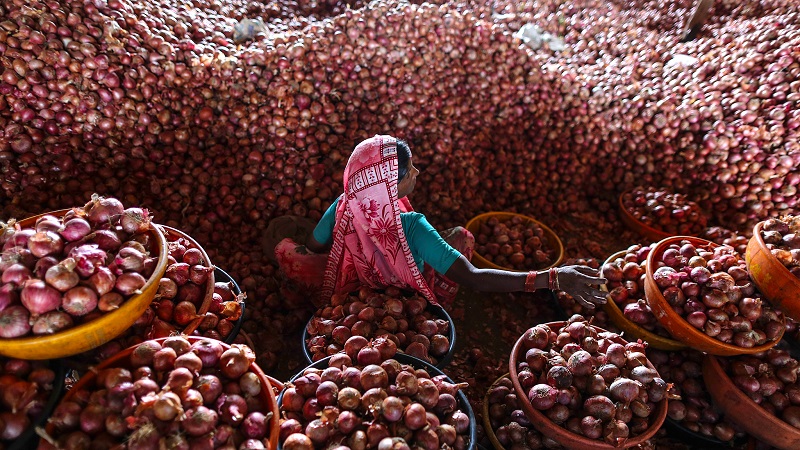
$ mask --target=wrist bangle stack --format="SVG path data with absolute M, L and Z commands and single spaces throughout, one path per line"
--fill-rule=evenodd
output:
M 527 275 L 525 282 L 525 292 L 532 292 L 536 290 L 535 283 L 536 278 L 538 274 L 536 271 L 530 271 Z
M 549 269 L 549 273 L 548 284 L 550 290 L 554 291 L 559 290 L 559 288 L 558 273 L 557 268 L 554 267 Z

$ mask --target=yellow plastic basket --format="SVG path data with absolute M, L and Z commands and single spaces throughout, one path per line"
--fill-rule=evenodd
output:
M 151 224 L 149 232 L 154 239 L 154 245 L 158 252 L 158 259 L 156 268 L 139 294 L 132 296 L 117 309 L 89 322 L 49 335 L 39 335 L 8 339 L 0 339 L 0 354 L 11 357 L 29 360 L 40 360 L 60 358 L 77 354 L 93 349 L 119 336 L 131 326 L 144 312 L 152 301 L 159 287 L 159 281 L 165 272 L 167 263 L 167 246 L 165 237 L 159 229 Z M 24 228 L 31 227 L 42 214 L 19 221 L 20 226 Z M 69 209 L 45 213 L 61 218 Z

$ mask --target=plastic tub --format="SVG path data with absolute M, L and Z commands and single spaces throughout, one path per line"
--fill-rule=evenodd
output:
M 753 281 L 764 297 L 785 314 L 795 320 L 800 320 L 800 304 L 797 300 L 800 296 L 800 279 L 791 274 L 789 270 L 775 258 L 766 246 L 761 233 L 763 221 L 754 226 L 753 234 L 748 243 L 745 255 L 747 266 Z
M 750 435 L 774 447 L 787 450 L 800 448 L 800 429 L 794 427 L 767 412 L 734 385 L 716 358 L 710 354 L 705 356 L 702 367 L 704 381 L 715 404 L 724 411 L 726 417 L 739 426 Z
M 205 250 L 192 237 L 180 230 L 165 225 L 157 224 L 163 231 L 165 237 L 168 242 L 172 242 L 182 238 L 186 240 L 191 244 L 191 248 L 196 248 L 201 252 L 205 267 L 213 267 L 209 257 Z M 197 311 L 197 316 L 203 316 L 209 309 L 214 291 L 215 275 L 216 270 L 209 273 L 206 283 L 206 288 L 204 298 L 200 307 Z M 192 321 L 183 329 L 182 333 L 190 336 L 202 321 L 204 317 L 198 317 Z
M 472 450 L 477 447 L 476 436 L 476 429 L 477 425 L 474 413 L 470 404 L 463 390 L 459 390 L 456 397 L 459 408 L 469 417 L 470 423 L 470 428 L 466 450 Z M 401 364 L 406 364 L 418 369 L 425 369 L 432 378 L 441 375 L 446 375 L 442 370 L 420 359 L 401 353 L 397 353 L 393 359 L 397 361 Z M 301 376 L 306 369 L 313 368 L 324 370 L 328 365 L 331 355 L 311 364 L 293 376 L 288 383 L 292 383 Z M 278 407 L 282 402 L 283 392 L 278 398 Z M 455 382 L 447 375 L 446 381 L 453 383 Z M 279 443 L 277 449 L 282 449 L 282 443 Z
M 476 216 L 468 221 L 465 228 L 474 234 L 478 234 L 481 225 L 490 218 L 495 217 L 501 220 L 505 220 L 514 217 L 519 217 L 530 223 L 535 223 L 543 229 L 546 242 L 549 248 L 555 249 L 555 262 L 545 267 L 537 268 L 535 270 L 543 270 L 557 266 L 563 261 L 565 253 L 562 242 L 554 231 L 542 223 L 528 216 L 520 214 L 508 212 L 489 212 Z M 473 252 L 472 262 L 476 267 L 498 269 L 519 272 L 526 272 L 497 265 L 489 261 L 477 252 Z M 528 270 L 534 270 L 533 268 Z
M 445 320 L 449 323 L 449 328 L 448 338 L 450 345 L 448 352 L 435 364 L 435 367 L 442 369 L 451 361 L 455 351 L 456 338 L 455 325 L 452 319 L 443 307 L 429 303 L 426 310 L 438 318 Z M 308 334 L 308 325 L 314 317 L 312 316 L 307 323 L 303 330 L 301 344 L 306 361 L 310 364 L 312 363 L 312 355 L 310 354 L 306 344 L 311 337 Z
M 66 374 L 66 368 L 61 359 L 57 359 L 49 361 L 50 368 L 54 371 L 55 377 L 52 390 L 43 410 L 36 420 L 31 421 L 30 426 L 14 441 L 7 446 L 5 450 L 26 450 L 37 447 L 39 437 L 35 429 L 44 425 L 61 399 L 63 394 Z
M 625 207 L 623 203 L 623 196 L 631 192 L 631 190 L 621 193 L 618 200 L 621 221 L 631 230 L 649 239 L 654 242 L 657 242 L 668 237 L 672 236 L 672 234 L 663 231 L 652 227 L 636 219 Z
M 129 357 L 136 346 L 132 346 L 103 361 L 92 370 L 86 372 L 71 389 L 67 392 L 62 401 L 68 401 L 77 394 L 82 388 L 92 386 L 95 381 L 97 373 L 105 368 L 116 367 L 130 367 Z M 269 428 L 269 448 L 276 448 L 279 436 L 280 418 L 277 400 L 273 389 L 261 389 L 260 396 L 262 403 L 265 407 L 265 415 L 271 414 Z M 257 375 L 263 387 L 271 386 L 274 384 L 255 363 L 251 363 L 250 370 Z M 43 438 L 40 442 L 39 450 L 50 450 L 55 448 Z M 190 343 L 211 338 L 188 336 L 184 336 Z M 48 423 L 44 430 L 52 437 L 56 427 Z M 228 344 L 222 343 L 224 350 L 231 348 Z M 159 338 L 154 340 L 161 343 L 167 338 Z
M 215 280 L 219 282 L 232 283 L 232 291 L 235 297 L 239 297 L 242 292 L 239 286 L 233 278 L 226 272 L 220 268 L 215 266 Z M 242 308 L 241 314 L 230 334 L 225 338 L 224 342 L 228 344 L 233 343 L 237 336 L 243 322 L 246 303 L 243 299 L 241 302 Z
M 527 393 L 523 389 L 518 379 L 517 364 L 520 358 L 520 352 L 523 348 L 522 337 L 520 337 L 513 346 L 509 360 L 509 374 L 522 408 L 529 420 L 539 432 L 571 450 L 608 450 L 633 447 L 642 443 L 654 436 L 666 419 L 667 413 L 667 398 L 657 404 L 657 409 L 653 412 L 651 426 L 643 433 L 626 441 L 622 446 L 617 447 L 601 441 L 584 437 L 574 433 L 554 423 L 544 414 L 533 407 L 528 399 Z M 545 324 L 553 330 L 557 330 L 564 326 L 566 322 L 550 322 Z M 619 338 L 618 342 L 623 345 L 628 344 L 626 340 Z M 593 327 L 599 332 L 607 331 L 597 327 Z M 655 369 L 648 359 L 648 367 Z
M 117 309 L 107 313 L 96 319 L 50 335 L 39 335 L 8 339 L 0 339 L 0 354 L 19 359 L 35 360 L 54 359 L 79 354 L 97 347 L 121 335 L 142 315 L 149 306 L 158 290 L 159 282 L 165 271 L 167 264 L 167 249 L 166 240 L 161 230 L 151 224 L 149 232 L 154 241 L 150 253 L 158 255 L 157 266 L 140 293 L 129 298 Z M 32 227 L 37 219 L 46 214 L 61 217 L 70 209 L 64 209 L 27 218 L 20 221 L 19 225 L 24 228 Z
M 665 329 L 677 340 L 697 350 L 716 355 L 729 356 L 762 352 L 776 345 L 780 340 L 783 333 L 774 340 L 762 345 L 749 348 L 740 347 L 732 344 L 725 343 L 707 335 L 689 324 L 685 319 L 675 312 L 667 302 L 653 279 L 653 268 L 657 259 L 660 259 L 665 249 L 672 243 L 686 240 L 697 246 L 708 246 L 713 249 L 719 245 L 704 239 L 688 236 L 675 236 L 663 240 L 654 245 L 647 258 L 647 273 L 645 283 L 646 301 L 656 317 Z
M 623 332 L 633 337 L 647 342 L 650 347 L 663 350 L 671 351 L 683 349 L 687 346 L 680 342 L 654 333 L 627 319 L 624 315 L 622 311 L 612 299 L 608 297 L 608 300 L 603 307 L 609 317 L 609 320 Z M 604 265 L 613 261 L 618 258 L 622 258 L 627 252 L 621 251 L 610 256 L 603 264 Z

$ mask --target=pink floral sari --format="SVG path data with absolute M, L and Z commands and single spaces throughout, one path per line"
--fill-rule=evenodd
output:
M 377 288 L 392 286 L 415 290 L 436 304 L 435 295 L 415 263 L 402 228 L 400 213 L 411 206 L 405 198 L 402 204 L 397 197 L 398 167 L 396 141 L 394 137 L 377 135 L 358 144 L 350 157 L 344 173 L 344 195 L 337 206 L 332 245 L 323 282 L 322 297 L 327 298 L 336 293 L 353 291 L 362 285 Z

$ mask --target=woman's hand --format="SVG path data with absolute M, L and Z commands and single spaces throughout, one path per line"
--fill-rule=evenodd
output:
M 557 268 L 557 276 L 559 289 L 570 295 L 583 306 L 587 308 L 593 308 L 597 305 L 602 305 L 606 303 L 607 299 L 607 293 L 592 286 L 597 286 L 607 283 L 606 279 L 598 276 L 598 271 L 587 266 L 577 265 L 572 265 Z

